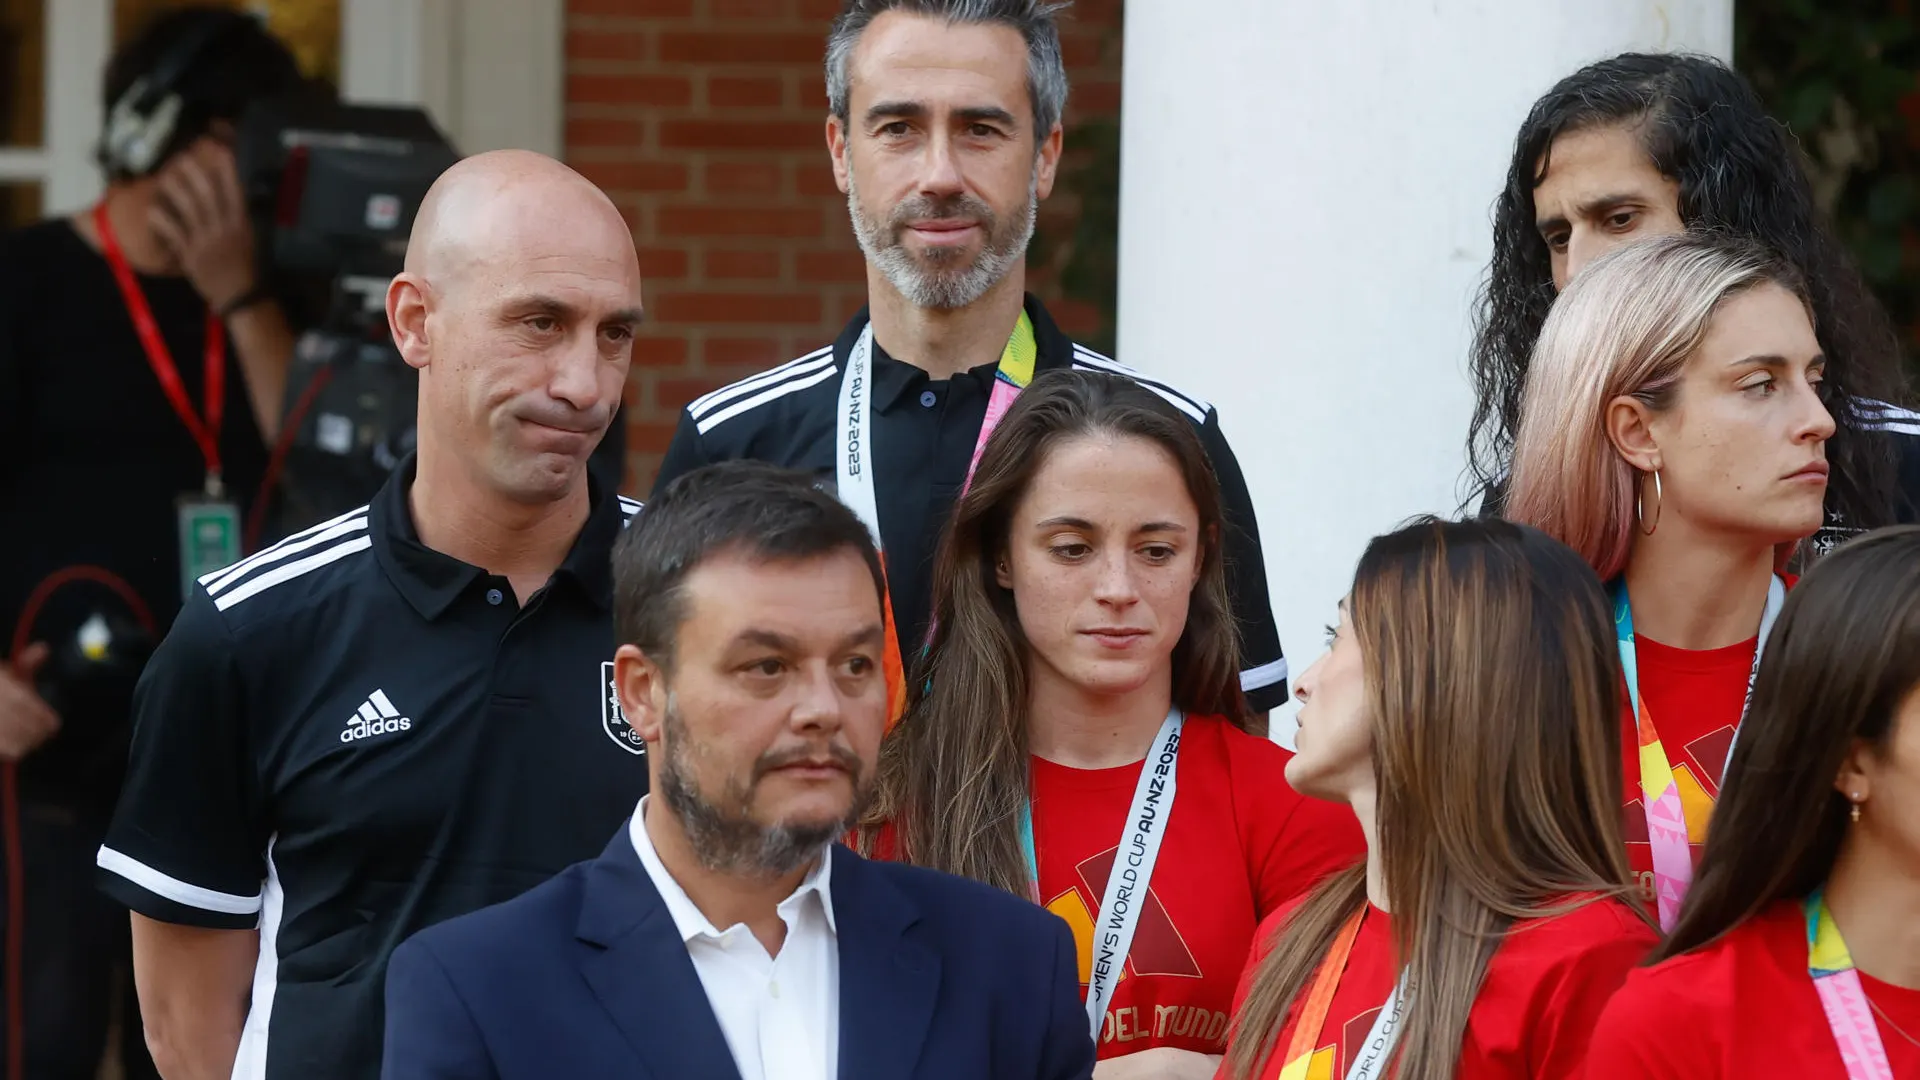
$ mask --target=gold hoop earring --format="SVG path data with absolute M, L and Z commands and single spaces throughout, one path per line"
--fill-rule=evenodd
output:
M 1651 535 L 1656 531 L 1664 506 L 1664 497 L 1660 477 L 1660 471 L 1656 468 L 1650 472 L 1656 488 L 1656 511 L 1652 526 L 1646 526 L 1643 503 L 1644 478 L 1639 486 L 1640 490 L 1636 492 L 1636 517 L 1640 524 L 1640 529 L 1643 535 Z

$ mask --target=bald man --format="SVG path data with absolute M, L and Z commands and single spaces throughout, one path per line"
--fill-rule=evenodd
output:
M 389 953 L 419 928 L 513 897 L 600 848 L 646 790 L 645 743 L 624 720 L 611 687 L 610 547 L 637 506 L 599 487 L 585 466 L 619 402 L 641 313 L 641 279 L 629 229 L 605 195 L 564 165 L 528 152 L 502 152 L 466 159 L 448 170 L 425 199 L 386 307 L 395 344 L 419 374 L 418 449 L 367 507 L 321 524 L 201 581 L 139 684 L 129 779 L 99 859 L 101 887 L 132 910 L 136 979 L 149 1044 L 166 1080 L 377 1078 L 383 1034 L 382 991 Z

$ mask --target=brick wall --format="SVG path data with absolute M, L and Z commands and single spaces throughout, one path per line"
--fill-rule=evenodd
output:
M 683 405 L 703 392 L 826 344 L 864 300 L 864 272 L 824 145 L 825 98 L 821 62 L 826 32 L 841 0 L 568 0 L 566 51 L 566 155 L 569 162 L 611 194 L 628 218 L 640 253 L 650 323 L 638 348 L 628 391 L 629 490 L 647 491 Z M 1066 126 L 1119 112 L 1120 0 L 1079 0 L 1062 21 L 1063 46 L 1073 86 Z M 1098 308 L 1060 300 L 1053 266 L 1035 266 L 1033 285 L 1071 333 L 1099 330 Z M 1041 213 L 1042 234 L 1065 236 L 1078 210 L 1072 193 L 1058 186 Z

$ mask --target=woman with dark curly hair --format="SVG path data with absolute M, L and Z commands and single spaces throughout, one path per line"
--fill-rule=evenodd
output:
M 1920 415 L 1900 406 L 1904 390 L 1898 337 L 1820 212 L 1789 131 L 1769 116 L 1748 81 L 1717 60 L 1700 56 L 1626 54 L 1587 66 L 1562 80 L 1535 104 L 1518 134 L 1506 184 L 1495 205 L 1494 252 L 1479 302 L 1471 366 L 1479 398 L 1468 438 L 1472 475 L 1489 513 L 1501 510 L 1530 360 L 1549 308 L 1568 280 L 1597 255 L 1631 239 L 1702 228 L 1726 231 L 1757 240 L 1783 257 L 1803 279 L 1826 364 L 1826 391 L 1837 428 L 1826 449 L 1834 470 L 1826 502 L 1828 534 L 1818 542 L 1920 515 Z

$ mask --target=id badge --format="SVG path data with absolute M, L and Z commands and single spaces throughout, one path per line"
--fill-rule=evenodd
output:
M 231 502 L 198 494 L 181 496 L 177 503 L 177 512 L 182 598 L 191 597 L 196 579 L 236 563 L 240 557 L 240 516 L 237 506 Z

